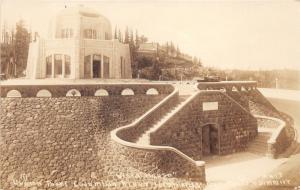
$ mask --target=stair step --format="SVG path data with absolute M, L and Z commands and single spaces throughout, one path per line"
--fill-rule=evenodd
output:
M 153 125 L 140 136 L 136 143 L 141 144 L 150 144 L 150 133 L 154 132 L 156 130 L 160 127 L 162 123 L 169 119 L 171 115 L 173 115 L 175 111 L 189 96 L 181 96 L 180 95 L 178 104 L 175 105 L 170 111 L 163 115 L 162 116 L 159 120 L 154 123 L 154 125 Z

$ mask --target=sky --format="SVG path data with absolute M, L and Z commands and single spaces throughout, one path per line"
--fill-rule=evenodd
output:
M 300 0 L 217 0 L 190 0 L 186 1 L 182 0 L 153 0 L 149 1 L 141 0 L 96 0 L 92 1 L 50 0 L 2 0 L 1 9 L 1 20 L 9 25 L 13 25 L 17 20 L 21 19 L 25 20 L 26 25 L 39 32 L 40 36 L 47 37 L 48 25 L 50 20 L 55 14 L 66 6 L 77 6 L 80 4 L 94 9 L 109 19 L 113 28 L 116 26 L 124 30 L 126 26 L 135 30 L 149 38 L 149 41 L 164 43 L 168 41 L 172 41 L 179 46 L 182 51 L 193 56 L 199 57 L 204 65 L 226 69 L 300 69 Z

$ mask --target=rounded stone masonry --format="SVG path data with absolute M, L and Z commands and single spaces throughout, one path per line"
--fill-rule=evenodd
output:
M 75 98 L 65 97 L 64 91 L 61 97 L 53 97 L 49 98 L 37 97 L 34 92 L 30 93 L 34 97 L 22 98 L 0 98 L 0 110 L 0 188 L 6 189 L 17 190 L 30 189 L 26 187 L 14 185 L 13 180 L 18 179 L 23 175 L 28 176 L 28 181 L 42 181 L 44 186 L 32 187 L 31 189 L 75 189 L 71 187 L 63 188 L 53 188 L 47 187 L 47 181 L 57 182 L 68 181 L 70 185 L 73 181 L 111 181 L 118 182 L 116 175 L 133 176 L 137 170 L 131 170 L 130 165 L 123 165 L 117 164 L 118 153 L 113 152 L 109 145 L 111 143 L 110 136 L 110 131 L 118 127 L 129 123 L 162 100 L 167 95 L 151 96 L 144 95 L 126 96 L 117 96 L 95 97 L 96 96 Z M 127 190 L 127 187 L 120 188 L 119 189 Z M 140 174 L 145 179 L 146 175 Z

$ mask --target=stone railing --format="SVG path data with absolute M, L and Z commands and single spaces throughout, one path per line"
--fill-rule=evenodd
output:
M 111 132 L 111 137 L 114 142 L 117 152 L 126 158 L 130 162 L 132 166 L 146 173 L 162 175 L 169 175 L 173 177 L 182 178 L 194 181 L 197 181 L 205 183 L 205 162 L 201 161 L 196 161 L 194 160 L 177 149 L 169 146 L 158 146 L 138 144 L 135 142 L 140 135 L 148 128 L 152 126 L 154 120 L 165 114 L 165 111 L 171 108 L 171 104 L 178 101 L 178 91 L 174 91 L 162 101 L 132 123 L 130 124 L 116 129 Z
M 0 85 L 0 97 L 7 97 L 10 91 L 14 91 L 20 95 L 16 97 L 36 97 L 39 91 L 47 91 L 51 97 L 62 97 L 66 96 L 68 92 L 72 91 L 77 92 L 82 96 L 94 96 L 98 89 L 99 90 L 105 91 L 107 95 L 121 95 L 124 89 L 132 91 L 132 94 L 147 94 L 148 89 L 153 89 L 157 91 L 158 94 L 169 94 L 173 92 L 174 87 L 168 84 L 152 84 L 148 83 L 138 84 L 120 84 L 114 83 L 110 84 L 76 84 L 42 85 Z
M 227 91 L 232 91 L 234 87 L 237 91 L 247 90 L 247 91 L 256 89 L 257 85 L 257 82 L 255 81 L 221 81 L 219 82 L 199 82 L 198 87 L 198 89 L 203 90 L 219 90 L 223 89 Z
M 136 142 L 141 135 L 142 134 L 165 114 L 171 110 L 173 106 L 177 104 L 179 100 L 179 96 L 178 91 L 175 91 L 172 93 L 166 98 L 151 109 L 140 118 L 136 120 L 137 122 L 135 126 L 136 127 L 130 127 L 125 130 L 120 130 L 118 133 L 119 138 L 129 142 Z
M 286 133 L 286 123 L 282 120 L 277 118 L 266 116 L 256 115 L 254 116 L 258 119 L 270 120 L 270 121 L 274 126 L 268 127 L 273 129 L 271 136 L 268 141 L 268 147 L 266 155 L 269 157 L 274 158 L 288 147 L 290 143 L 290 141 L 287 136 Z
M 195 99 L 195 97 L 199 96 L 200 93 L 204 93 L 200 91 L 199 91 L 195 93 L 186 100 L 179 106 L 174 110 L 173 115 L 172 115 L 167 119 L 160 123 L 160 126 L 158 127 L 150 133 L 150 140 L 156 139 L 160 137 L 155 137 L 155 133 L 159 130 L 160 130 L 160 127 L 163 127 L 167 122 L 168 124 L 169 119 L 170 119 L 177 114 L 179 114 L 182 110 L 184 111 L 186 111 L 182 109 L 185 107 L 188 107 L 191 102 Z M 155 143 L 158 140 L 154 140 Z

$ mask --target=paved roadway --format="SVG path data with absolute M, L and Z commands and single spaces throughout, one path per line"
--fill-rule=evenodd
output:
M 259 89 L 271 102 L 276 108 L 288 114 L 293 117 L 295 122 L 295 126 L 298 132 L 298 143 L 296 147 L 292 156 L 283 164 L 282 164 L 271 172 L 270 171 L 270 175 L 281 174 L 281 179 L 289 179 L 291 184 L 284 187 L 282 185 L 281 187 L 277 186 L 266 187 L 252 188 L 258 190 L 281 190 L 285 189 L 290 190 L 300 190 L 300 143 L 299 145 L 300 139 L 300 91 L 283 90 L 271 89 Z

